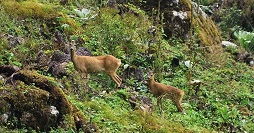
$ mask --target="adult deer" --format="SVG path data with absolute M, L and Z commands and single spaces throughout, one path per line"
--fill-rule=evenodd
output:
M 75 41 L 72 41 L 70 48 L 71 54 L 71 59 L 74 65 L 75 70 L 81 73 L 82 75 L 82 77 L 88 77 L 86 76 L 90 73 L 98 73 L 103 72 L 110 76 L 113 81 L 117 84 L 117 87 L 120 87 L 122 82 L 122 80 L 116 73 L 121 64 L 121 60 L 111 55 L 99 56 L 80 56 L 76 54 L 76 45 Z

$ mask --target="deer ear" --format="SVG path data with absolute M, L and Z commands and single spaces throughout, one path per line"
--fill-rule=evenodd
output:
M 146 69 L 147 73 L 149 73 L 149 75 L 153 75 L 154 74 L 154 70 L 153 72 L 148 66 Z
M 148 67 L 146 67 L 146 71 L 149 72 L 153 71 Z
M 76 44 L 74 40 L 71 40 L 70 47 L 75 48 L 76 46 Z

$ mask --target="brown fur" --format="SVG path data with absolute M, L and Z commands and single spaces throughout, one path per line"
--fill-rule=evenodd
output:
M 160 109 L 162 112 L 162 103 L 161 99 L 164 97 L 168 99 L 171 99 L 176 106 L 179 112 L 183 112 L 184 114 L 184 111 L 181 105 L 181 102 L 184 95 L 184 91 L 172 86 L 166 85 L 155 81 L 154 78 L 154 74 L 150 72 L 149 75 L 150 77 L 148 85 L 150 89 L 150 91 L 156 98 L 157 96 L 157 102 Z
M 86 78 L 89 73 L 95 73 L 104 72 L 111 77 L 111 78 L 117 85 L 117 87 L 120 87 L 122 82 L 122 80 L 116 73 L 117 69 L 119 68 L 121 64 L 121 60 L 116 58 L 115 57 L 111 55 L 101 56 L 82 56 L 76 55 L 75 50 L 76 52 L 75 42 L 72 42 L 70 50 L 71 50 L 71 59 L 74 65 L 75 70 L 81 73 L 82 75 L 82 77 L 84 73 Z

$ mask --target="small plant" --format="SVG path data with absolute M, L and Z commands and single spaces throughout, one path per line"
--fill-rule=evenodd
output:
M 4 51 L 3 55 L 0 55 L 0 59 L 1 63 L 0 64 L 2 65 L 6 64 L 4 65 L 15 65 L 19 67 L 23 66 L 22 65 L 21 63 L 17 61 L 17 60 L 12 52 Z

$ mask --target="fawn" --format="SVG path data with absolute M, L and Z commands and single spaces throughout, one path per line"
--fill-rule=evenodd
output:
M 185 113 L 181 105 L 181 102 L 184 95 L 184 91 L 172 86 L 167 85 L 157 82 L 154 79 L 154 75 L 156 75 L 152 72 L 149 72 L 148 75 L 149 81 L 148 85 L 151 93 L 156 97 L 157 97 L 157 103 L 159 107 L 159 108 L 162 112 L 162 101 L 161 101 L 163 97 L 168 98 L 166 99 L 171 99 L 176 106 L 179 112 Z

